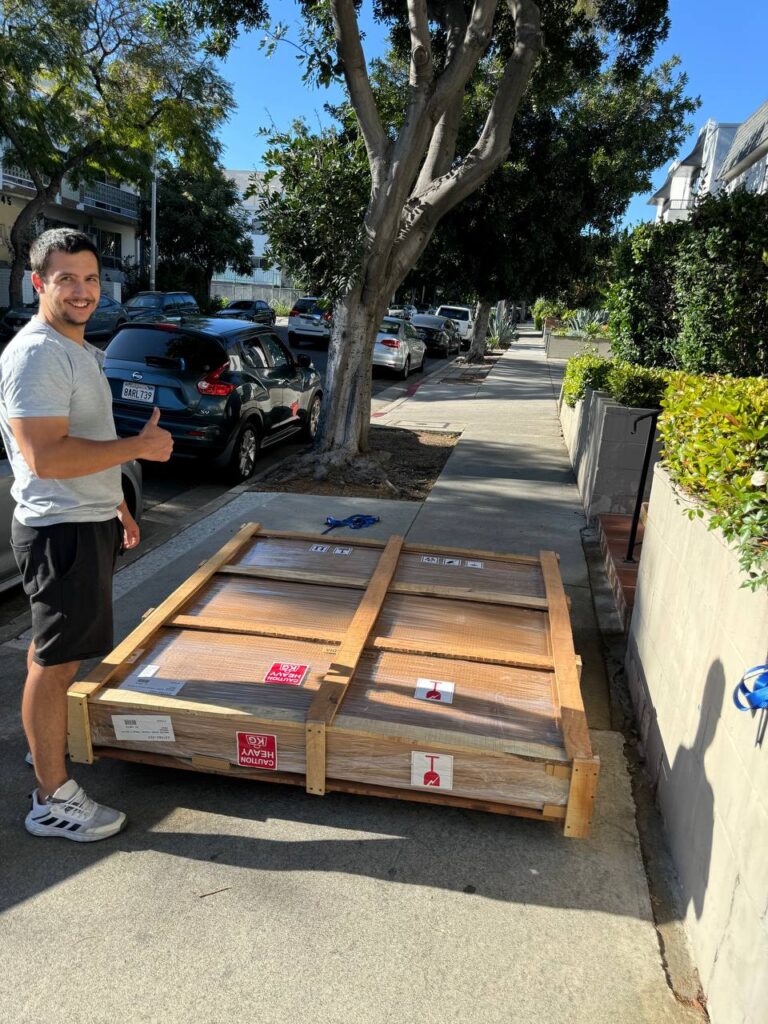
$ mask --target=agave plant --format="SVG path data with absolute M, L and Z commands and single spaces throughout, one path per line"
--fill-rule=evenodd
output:
M 490 336 L 489 341 L 490 347 L 496 349 L 507 349 L 516 340 L 518 336 L 516 328 L 514 324 L 511 320 L 505 319 L 495 325 L 493 332 Z
M 606 332 L 609 319 L 608 310 L 591 310 L 582 308 L 575 311 L 568 321 L 569 332 L 579 337 L 593 338 L 598 337 Z

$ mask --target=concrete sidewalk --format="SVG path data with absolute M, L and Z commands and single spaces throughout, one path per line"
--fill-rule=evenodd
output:
M 480 381 L 448 382 L 470 371 L 457 365 L 431 378 L 406 397 L 375 402 L 375 423 L 462 430 L 462 436 L 429 499 L 424 504 L 246 492 L 117 575 L 117 631 L 121 637 L 248 519 L 273 528 L 320 531 L 325 516 L 373 511 L 382 518 L 365 536 L 405 533 L 410 540 L 523 553 L 556 549 L 570 596 L 577 649 L 585 658 L 584 684 L 588 715 L 602 766 L 593 836 L 587 841 L 566 840 L 555 826 L 475 812 L 335 794 L 319 799 L 292 788 L 106 761 L 77 768 L 76 776 L 97 798 L 128 810 L 130 827 L 113 841 L 85 846 L 36 840 L 22 829 L 31 779 L 16 707 L 25 668 L 21 644 L 5 644 L 0 709 L 0 754 L 6 785 L 0 820 L 3 857 L 0 929 L 0 1000 L 13 1024 L 139 1024 L 222 1024 L 249 1019 L 332 1024 L 517 1024 L 670 1024 L 699 1019 L 676 1002 L 666 983 L 640 852 L 622 736 L 609 731 L 608 699 L 580 534 L 584 519 L 556 417 L 557 389 L 539 340 L 526 334 Z

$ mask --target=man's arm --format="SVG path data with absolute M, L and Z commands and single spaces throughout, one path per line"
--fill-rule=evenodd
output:
M 23 456 L 33 473 L 40 479 L 54 478 L 61 479 L 85 476 L 116 466 L 133 459 L 141 459 L 164 462 L 170 458 L 174 442 L 169 432 L 157 426 L 160 409 L 154 408 L 151 416 L 139 435 L 135 437 L 104 441 L 98 441 L 68 436 L 68 417 L 38 417 L 10 418 L 9 424 Z

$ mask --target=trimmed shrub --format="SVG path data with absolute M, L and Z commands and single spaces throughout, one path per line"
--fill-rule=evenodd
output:
M 752 589 L 768 586 L 768 380 L 759 378 L 707 377 L 673 374 L 670 379 L 659 424 L 663 450 L 663 461 L 673 481 L 685 492 L 699 500 L 701 506 L 688 514 L 703 516 L 705 508 L 711 513 L 709 528 L 720 528 L 727 541 L 735 547 L 746 578 L 744 585 Z
M 565 371 L 563 386 L 564 402 L 573 409 L 577 401 L 585 397 L 587 389 L 600 390 L 604 388 L 608 375 L 612 365 L 611 361 L 599 356 L 594 352 L 588 352 L 569 358 Z
M 649 408 L 660 407 L 667 385 L 669 373 L 658 369 L 637 366 L 626 362 L 617 360 L 612 363 L 606 377 L 605 388 L 616 402 L 622 405 L 639 408 Z
M 690 228 L 686 221 L 664 224 L 642 224 L 621 239 L 614 253 L 612 279 L 607 298 L 607 306 L 610 316 L 611 349 L 616 357 L 644 366 L 672 367 L 674 363 L 674 345 L 678 330 L 674 276 L 675 258 L 680 245 Z
M 758 195 L 743 190 L 730 195 L 707 196 L 694 208 L 689 229 L 681 240 L 674 263 L 675 277 L 674 286 L 680 330 L 674 349 L 675 362 L 679 368 L 692 373 L 727 373 L 742 377 L 768 374 L 768 269 L 763 259 L 768 247 L 768 194 Z

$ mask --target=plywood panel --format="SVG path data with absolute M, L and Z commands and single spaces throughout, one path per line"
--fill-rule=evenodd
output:
M 433 587 L 453 587 L 495 595 L 499 598 L 517 595 L 544 599 L 546 595 L 541 570 L 538 565 L 513 563 L 485 558 L 465 557 L 455 555 L 433 555 L 405 550 L 401 557 L 394 584 L 418 584 Z
M 305 571 L 337 577 L 346 575 L 354 578 L 369 579 L 381 554 L 380 550 L 355 545 L 349 540 L 329 536 L 305 540 L 274 539 L 258 538 L 252 546 L 230 564 L 232 565 Z
M 502 606 L 477 605 L 472 602 L 406 595 L 390 594 L 387 598 L 374 631 L 375 636 L 419 641 L 438 653 L 445 648 L 465 650 L 470 658 L 474 648 L 497 653 L 500 657 L 512 651 L 543 656 L 550 655 L 547 613 L 532 610 Z

